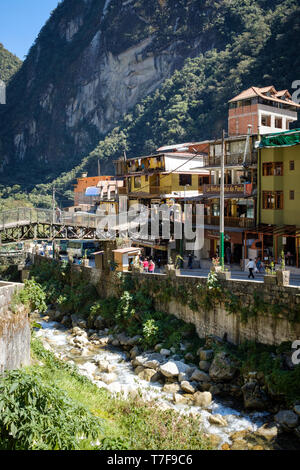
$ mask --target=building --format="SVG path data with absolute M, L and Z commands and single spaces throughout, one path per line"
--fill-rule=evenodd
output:
M 251 125 L 253 134 L 260 135 L 283 131 L 290 129 L 290 124 L 297 121 L 297 115 L 300 105 L 292 101 L 290 93 L 286 90 L 278 91 L 272 86 L 268 86 L 263 88 L 252 87 L 244 91 L 229 101 L 228 130 L 229 136 L 242 135 L 247 133 L 248 126 Z
M 149 156 L 124 160 L 123 158 L 115 162 L 116 172 L 117 176 L 124 176 L 125 184 L 125 188 L 124 193 L 129 197 L 129 206 L 136 203 L 140 203 L 149 206 L 155 201 L 168 203 L 188 197 L 196 196 L 203 192 L 203 185 L 209 182 L 209 172 L 203 169 L 203 159 L 206 154 L 202 153 L 197 154 L 186 151 L 164 152 Z
M 93 205 L 98 195 L 95 191 L 88 191 L 87 192 L 88 188 L 92 188 L 96 187 L 99 182 L 104 181 L 109 181 L 114 178 L 111 176 L 101 176 L 87 177 L 87 173 L 83 173 L 81 178 L 77 178 L 77 183 L 74 187 L 74 206 L 87 205 Z
M 259 255 L 264 257 L 266 261 L 270 256 L 275 262 L 279 261 L 282 251 L 286 254 L 286 262 L 291 265 L 299 267 L 300 227 L 300 211 L 299 207 L 300 195 L 300 128 L 295 130 L 278 133 L 263 137 L 260 146 L 260 195 L 258 204 L 260 209 L 257 229 L 255 233 L 256 239 L 261 242 Z
M 167 204 L 170 208 L 181 205 L 191 197 L 196 197 L 203 193 L 204 184 L 210 184 L 209 171 L 203 169 L 205 153 L 204 148 L 208 149 L 208 145 L 200 147 L 195 144 L 196 148 L 192 148 L 192 144 L 182 144 L 176 146 L 162 147 L 155 155 L 129 159 L 122 158 L 114 163 L 116 168 L 116 175 L 124 177 L 125 183 L 121 193 L 128 196 L 128 209 L 137 203 L 149 208 L 161 204 Z M 134 244 L 144 248 L 144 254 L 148 256 L 156 256 L 163 262 L 167 262 L 168 257 L 173 249 L 182 252 L 183 248 L 179 241 L 174 240 L 171 226 L 171 238 L 167 240 L 162 237 L 161 229 L 159 238 L 133 239 Z
M 225 252 L 230 250 L 231 262 L 239 263 L 243 256 L 243 238 L 245 229 L 255 227 L 256 219 L 257 175 L 257 164 L 258 160 L 256 144 L 257 136 L 249 135 L 231 136 L 224 139 L 225 188 Z M 220 203 L 221 177 L 221 161 L 223 150 L 223 144 L 222 139 L 210 141 L 208 154 L 204 159 L 204 167 L 209 173 L 210 183 L 203 186 L 203 195 L 197 198 L 195 202 L 202 202 L 205 206 L 205 242 L 201 257 L 207 259 L 217 256 L 219 251 Z

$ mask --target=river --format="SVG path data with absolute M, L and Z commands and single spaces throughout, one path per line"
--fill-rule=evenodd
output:
M 225 443 L 231 444 L 230 436 L 233 432 L 247 430 L 254 432 L 268 420 L 268 414 L 259 412 L 247 414 L 233 406 L 219 400 L 214 400 L 207 410 L 196 406 L 177 404 L 172 403 L 172 395 L 163 392 L 161 383 L 150 383 L 141 379 L 135 375 L 132 365 L 126 358 L 126 354 L 117 348 L 110 346 L 96 346 L 88 347 L 83 354 L 74 350 L 72 342 L 72 332 L 58 323 L 41 319 L 39 323 L 43 327 L 34 333 L 43 343 L 45 348 L 55 353 L 57 357 L 70 363 L 77 365 L 79 373 L 86 376 L 99 387 L 104 387 L 113 394 L 122 392 L 125 396 L 130 393 L 135 393 L 139 388 L 145 401 L 155 399 L 157 406 L 163 409 L 173 409 L 180 413 L 191 413 L 201 418 L 202 428 L 205 432 L 220 437 L 220 447 Z M 108 361 L 110 365 L 114 367 L 114 374 L 116 374 L 116 381 L 108 385 L 94 377 L 98 369 L 97 363 L 99 359 Z M 227 420 L 227 426 L 212 425 L 209 421 L 210 414 L 219 414 Z

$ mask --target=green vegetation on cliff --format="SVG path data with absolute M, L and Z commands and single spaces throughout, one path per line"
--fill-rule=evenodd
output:
M 182 44 L 188 49 L 195 41 L 200 28 L 199 51 L 182 54 L 194 58 L 186 60 L 184 67 L 179 63 L 173 75 L 158 89 L 136 105 L 108 135 L 103 137 L 93 151 L 83 159 L 80 150 L 69 154 L 72 147 L 70 133 L 61 121 L 56 134 L 52 155 L 58 154 L 64 145 L 64 155 L 55 166 L 33 158 L 29 161 L 30 176 L 23 167 L 18 180 L 27 191 L 32 202 L 44 205 L 49 204 L 50 185 L 54 182 L 63 194 L 61 201 L 65 206 L 71 203 L 71 185 L 82 170 L 88 170 L 92 174 L 96 174 L 98 157 L 102 160 L 102 172 L 112 172 L 112 160 L 118 158 L 126 150 L 129 158 L 153 152 L 158 146 L 186 141 L 195 141 L 220 136 L 221 128 L 226 127 L 227 103 L 230 98 L 251 85 L 262 86 L 273 84 L 278 89 L 289 88 L 300 72 L 300 65 L 296 38 L 299 34 L 299 6 L 296 0 L 273 1 L 267 0 L 221 0 L 213 2 L 204 2 L 201 6 L 194 0 L 177 0 L 175 10 L 173 1 L 153 2 L 135 1 L 128 10 L 131 20 L 135 15 L 139 17 L 135 28 L 127 30 L 131 23 L 126 22 L 120 15 L 119 2 L 111 1 L 103 26 L 106 32 L 107 40 L 103 46 L 110 52 L 119 53 L 120 45 L 128 47 L 151 34 L 152 40 L 149 51 L 150 55 L 159 51 L 162 45 Z M 51 53 L 55 56 L 57 64 L 64 64 L 70 56 L 79 58 L 84 34 L 79 30 L 75 41 L 59 49 L 49 43 L 53 33 L 50 23 L 42 31 L 37 41 L 47 52 L 48 62 L 54 63 L 54 69 L 46 68 L 54 84 L 59 76 Z M 79 132 L 90 137 L 88 148 L 100 138 L 95 128 L 83 120 Z M 11 92 L 23 89 L 25 85 L 21 79 L 26 70 L 27 64 L 16 77 Z M 66 12 L 67 2 L 63 2 L 52 18 L 62 21 Z M 15 166 L 11 164 L 8 180 L 16 182 Z M 40 69 L 38 78 L 45 84 L 49 81 Z M 37 46 L 33 47 L 28 61 L 33 60 Z M 29 110 L 37 98 L 29 97 Z M 50 135 L 46 126 L 45 131 L 46 141 Z M 41 183 L 32 191 L 33 183 Z M 98 26 L 94 24 L 93 34 Z M 33 94 L 38 92 L 38 85 Z
M 22 62 L 19 58 L 11 53 L 6 49 L 4 48 L 3 44 L 0 43 L 0 79 L 6 83 L 8 83 L 8 82 L 21 66 Z

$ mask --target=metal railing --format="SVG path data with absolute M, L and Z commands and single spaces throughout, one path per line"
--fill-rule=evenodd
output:
M 56 213 L 48 209 L 24 208 L 13 210 L 0 212 L 0 230 L 34 224 L 60 225 L 64 225 L 89 228 L 97 228 L 97 225 L 103 216 L 93 214 L 78 212 L 73 213 L 65 212 Z
M 225 226 L 230 227 L 251 228 L 255 226 L 255 220 L 250 218 L 240 217 L 229 217 L 225 216 Z M 220 224 L 220 217 L 218 216 L 205 216 L 205 224 L 208 225 L 215 226 L 219 226 Z
M 241 152 L 237 154 L 226 154 L 225 157 L 225 166 L 228 165 L 226 166 L 242 165 L 244 160 L 244 156 Z M 221 166 L 221 156 L 217 156 L 213 157 L 209 156 L 210 157 L 204 157 L 204 166 L 207 167 L 217 167 Z M 258 159 L 257 158 L 257 153 L 252 153 L 254 154 L 247 154 L 246 159 L 247 166 L 248 165 L 253 165 L 257 164 Z

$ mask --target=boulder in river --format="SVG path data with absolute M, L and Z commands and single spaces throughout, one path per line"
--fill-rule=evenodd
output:
M 182 373 L 188 374 L 191 370 L 191 367 L 182 362 L 178 361 L 172 361 L 172 360 L 160 366 L 160 372 L 166 377 L 178 377 L 179 374 Z
M 220 382 L 232 380 L 235 376 L 237 372 L 237 368 L 230 357 L 226 352 L 221 352 L 216 354 L 209 370 L 209 374 L 212 380 Z
M 275 421 L 280 425 L 283 430 L 288 432 L 291 431 L 297 427 L 299 422 L 299 416 L 291 410 L 280 410 L 275 416 Z
M 225 418 L 219 414 L 213 414 L 215 415 L 210 415 L 208 418 L 208 420 L 210 424 L 219 426 L 224 427 L 228 425 L 228 424 Z
M 249 410 L 264 410 L 268 407 L 269 403 L 268 397 L 267 395 L 257 382 L 248 382 L 241 388 L 243 395 L 245 408 Z
M 212 396 L 210 392 L 199 392 L 201 391 L 197 392 L 193 395 L 195 405 L 204 408 L 208 407 L 211 404 L 212 400 Z
M 163 392 L 170 394 L 173 394 L 179 392 L 180 388 L 180 385 L 178 383 L 175 383 L 171 384 L 165 384 L 163 388 Z
M 183 391 L 187 393 L 194 394 L 197 390 L 190 382 L 186 381 L 182 381 L 180 385 L 182 390 Z
M 208 382 L 210 381 L 210 377 L 209 376 L 206 372 L 202 371 L 198 370 L 200 369 L 195 369 L 190 377 L 191 381 L 202 382 Z

